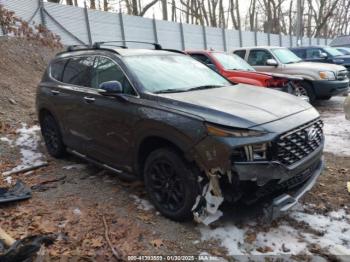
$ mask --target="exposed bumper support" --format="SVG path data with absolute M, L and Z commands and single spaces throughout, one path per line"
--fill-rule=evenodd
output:
M 279 217 L 285 212 L 291 208 L 298 203 L 299 199 L 305 195 L 314 185 L 316 181 L 322 172 L 324 166 L 324 162 L 322 158 L 317 168 L 314 170 L 313 174 L 306 183 L 303 184 L 303 186 L 296 190 L 294 193 L 288 194 L 285 193 L 273 199 L 272 204 L 266 208 L 264 208 L 264 219 L 269 222 L 270 222 Z

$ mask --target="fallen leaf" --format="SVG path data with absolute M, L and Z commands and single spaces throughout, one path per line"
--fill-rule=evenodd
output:
M 263 246 L 265 247 L 260 247 L 256 249 L 257 251 L 261 253 L 266 253 L 271 252 L 274 250 L 272 248 L 268 246 Z
M 153 246 L 158 248 L 165 245 L 163 243 L 163 240 L 160 239 L 157 239 L 153 240 L 150 242 Z
M 250 244 L 251 244 L 255 241 L 257 236 L 255 232 L 251 231 L 248 231 L 246 234 L 245 238 L 245 242 L 249 243 Z
M 92 239 L 91 242 L 91 246 L 95 248 L 99 248 L 99 247 L 103 246 L 103 239 L 100 235 L 100 237 Z

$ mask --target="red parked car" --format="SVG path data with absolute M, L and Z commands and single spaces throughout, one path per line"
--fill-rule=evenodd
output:
M 248 84 L 257 86 L 273 88 L 293 94 L 298 96 L 302 96 L 298 91 L 298 84 L 303 79 L 295 77 L 286 75 L 267 73 L 258 72 L 251 66 L 245 61 L 238 56 L 234 54 L 228 54 L 224 52 L 203 50 L 205 51 L 186 51 L 187 54 L 200 61 L 204 63 L 211 68 L 215 70 L 228 79 L 232 82 Z

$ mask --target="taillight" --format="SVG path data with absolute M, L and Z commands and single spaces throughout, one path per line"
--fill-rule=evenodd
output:
M 270 78 L 272 79 L 267 79 L 266 82 L 266 87 L 285 87 L 288 83 L 288 79 L 278 78 Z

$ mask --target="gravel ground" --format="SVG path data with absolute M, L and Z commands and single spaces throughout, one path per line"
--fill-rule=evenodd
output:
M 296 207 L 283 217 L 270 224 L 264 224 L 261 220 L 261 205 L 249 206 L 224 206 L 224 217 L 207 227 L 192 222 L 178 223 L 168 220 L 157 213 L 147 199 L 142 183 L 138 182 L 124 182 L 115 175 L 99 169 L 72 156 L 62 160 L 51 159 L 46 153 L 33 113 L 34 87 L 22 106 L 19 98 L 14 105 L 10 100 L 12 91 L 6 90 L 0 101 L 0 160 L 0 174 L 20 166 L 47 161 L 48 166 L 32 172 L 4 177 L 0 177 L 0 186 L 9 186 L 19 178 L 33 188 L 33 197 L 27 201 L 4 205 L 0 210 L 0 226 L 18 239 L 32 234 L 51 233 L 57 234 L 58 238 L 54 245 L 45 249 L 43 253 L 52 257 L 78 257 L 83 260 L 93 258 L 97 261 L 112 261 L 112 252 L 105 238 L 106 228 L 103 222 L 105 218 L 112 245 L 125 260 L 128 255 L 201 255 L 211 254 L 221 261 L 248 260 L 264 260 L 273 255 L 277 255 L 286 260 L 306 261 L 313 256 L 322 261 L 332 260 L 336 256 L 343 259 L 350 254 L 350 213 L 349 206 L 350 194 L 345 187 L 350 178 L 350 121 L 345 120 L 342 110 L 343 97 L 336 97 L 328 101 L 321 101 L 316 106 L 325 122 L 326 144 L 325 150 L 326 168 L 315 186 Z M 6 80 L 6 75 L 0 74 L 0 88 L 12 88 Z M 28 79 L 17 79 L 15 93 L 21 92 L 20 88 Z M 35 81 L 39 79 L 40 70 L 45 67 L 41 66 L 33 71 Z M 39 56 L 38 61 L 44 61 L 48 55 L 44 58 Z

